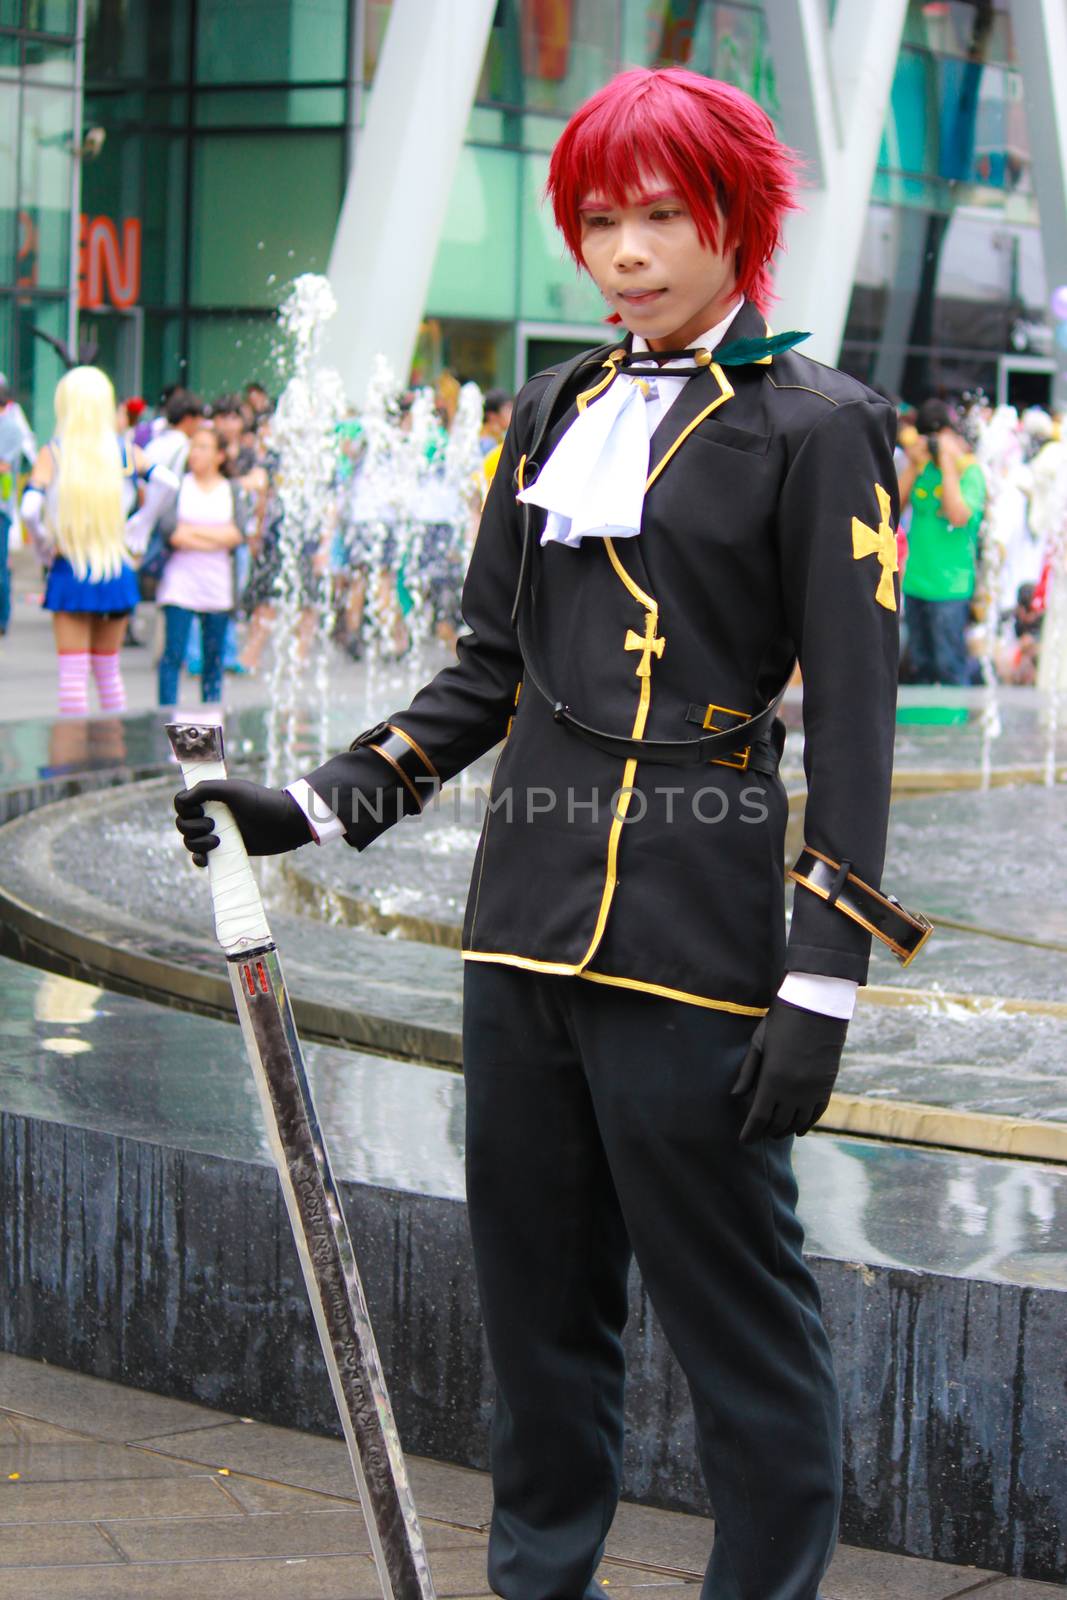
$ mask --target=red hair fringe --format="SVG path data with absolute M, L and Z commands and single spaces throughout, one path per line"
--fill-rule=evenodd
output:
M 640 69 L 620 73 L 573 113 L 552 153 L 546 192 L 571 255 L 582 268 L 580 206 L 590 193 L 623 206 L 629 195 L 639 194 L 648 172 L 657 172 L 670 182 L 691 211 L 701 242 L 719 251 L 717 205 L 725 221 L 723 249 L 737 249 L 737 289 L 763 311 L 772 297 L 770 262 L 781 241 L 785 215 L 794 208 L 800 157 L 777 138 L 771 119 L 751 97 L 731 85 L 682 68 Z

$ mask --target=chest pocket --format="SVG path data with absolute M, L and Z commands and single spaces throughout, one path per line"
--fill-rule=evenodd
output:
M 710 418 L 692 434 L 690 443 L 698 445 L 711 445 L 758 456 L 767 455 L 771 440 L 770 436 L 741 429 Z

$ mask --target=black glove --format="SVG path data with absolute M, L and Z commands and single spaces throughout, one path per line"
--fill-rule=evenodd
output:
M 732 1091 L 733 1097 L 753 1096 L 739 1142 L 751 1144 L 765 1136 L 778 1138 L 806 1134 L 826 1110 L 837 1075 L 848 1026 L 848 1021 L 808 1010 L 776 998 L 756 1029 Z
M 220 843 L 212 819 L 204 813 L 204 802 L 222 802 L 232 813 L 249 855 L 257 856 L 284 853 L 311 842 L 313 836 L 306 817 L 291 795 L 285 791 L 261 786 L 245 779 L 203 781 L 175 794 L 176 825 L 197 867 L 207 867 L 207 853 Z

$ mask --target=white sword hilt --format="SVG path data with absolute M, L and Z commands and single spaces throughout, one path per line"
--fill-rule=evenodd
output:
M 239 829 L 229 809 L 220 803 L 208 801 L 205 810 L 212 819 L 220 844 L 206 855 L 218 941 L 228 957 L 271 944 L 271 935 L 259 891 Z M 226 779 L 222 728 L 214 723 L 188 721 L 168 724 L 166 730 L 181 767 L 186 786 L 191 789 L 200 781 Z

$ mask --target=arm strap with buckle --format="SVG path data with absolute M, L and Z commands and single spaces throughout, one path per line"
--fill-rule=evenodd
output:
M 436 794 L 441 782 L 437 769 L 418 743 L 395 725 L 384 721 L 359 735 L 349 748 L 352 752 L 364 748 L 371 749 L 385 761 L 399 778 L 420 812 L 424 808 L 426 791 Z
M 640 740 L 598 729 L 582 722 L 549 686 L 530 633 L 534 608 L 533 583 L 533 553 L 536 543 L 536 521 L 533 508 L 524 502 L 520 569 L 511 616 L 527 678 L 552 709 L 553 718 L 587 743 L 613 757 L 680 766 L 697 766 L 723 759 L 759 742 L 770 730 L 786 688 L 787 682 L 766 708 L 730 728 L 713 731 L 701 738 L 680 740 Z M 574 358 L 560 367 L 540 397 L 524 465 L 524 482 L 532 484 L 541 468 L 537 458 L 550 428 L 553 412 L 568 383 L 586 366 L 600 365 L 619 345 L 605 345 Z M 704 368 L 693 367 L 694 376 Z
M 788 875 L 793 881 L 809 890 L 853 920 L 886 945 L 904 967 L 910 964 L 933 932 L 933 923 L 922 914 L 908 911 L 892 896 L 885 896 L 851 872 L 849 862 L 837 862 L 805 845 Z

